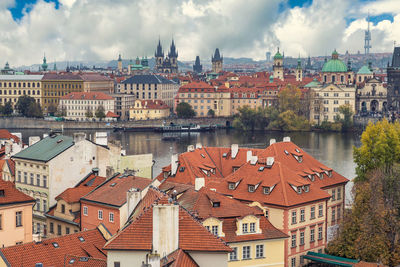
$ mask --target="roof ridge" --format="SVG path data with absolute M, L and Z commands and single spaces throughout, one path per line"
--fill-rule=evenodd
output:
M 276 161 L 277 164 L 279 164 L 279 174 L 282 187 L 282 191 L 284 196 L 284 202 L 286 206 L 288 206 L 288 202 L 286 188 L 286 183 L 284 182 L 283 175 L 282 167 L 280 161 Z M 277 147 L 273 145 L 274 153 L 275 158 L 277 154 L 276 148 Z
M 204 149 L 214 165 L 215 165 L 215 167 L 218 171 L 223 178 L 223 176 L 222 171 L 220 170 L 215 162 L 211 156 L 208 152 L 205 146 L 203 146 Z

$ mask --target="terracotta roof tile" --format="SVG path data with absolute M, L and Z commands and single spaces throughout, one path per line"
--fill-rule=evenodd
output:
M 115 99 L 113 97 L 102 92 L 74 92 L 67 95 L 61 97 L 60 99 L 65 100 L 111 100 Z
M 8 130 L 4 129 L 0 129 L 0 139 L 3 140 L 11 140 L 15 142 L 16 143 L 20 143 L 20 141 L 21 141 L 19 137 L 10 133 Z
M 116 118 L 120 117 L 120 116 L 111 111 L 108 111 L 106 115 L 106 117 L 111 118 Z
M 107 265 L 107 261 L 104 259 L 99 259 L 84 257 L 75 256 L 71 255 L 66 255 L 65 258 L 64 265 L 62 266 L 84 267 L 106 267 Z
M 0 206 L 3 205 L 10 205 L 19 203 L 30 202 L 35 202 L 35 200 L 31 197 L 19 191 L 12 182 L 8 181 L 5 181 L 0 178 Z
M 191 256 L 181 249 L 177 249 L 166 257 L 166 258 L 161 260 L 161 267 L 199 267 L 199 266 L 194 260 Z

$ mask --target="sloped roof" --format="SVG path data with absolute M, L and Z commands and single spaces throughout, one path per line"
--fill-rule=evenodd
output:
M 6 129 L 0 129 L 0 140 L 12 140 L 16 143 L 19 143 L 20 142 L 20 138 L 17 136 L 12 134 Z
M 35 200 L 31 197 L 23 193 L 17 189 L 13 183 L 9 181 L 5 181 L 0 178 L 0 190 L 2 193 L 0 196 L 0 206 L 11 205 L 20 203 L 24 203 L 35 202 Z
M 53 136 L 49 136 L 45 138 L 14 155 L 13 158 L 17 158 L 24 159 L 40 161 L 46 162 L 50 160 L 63 152 L 74 145 L 74 142 L 72 137 L 61 135 L 55 135 Z
M 109 111 L 108 111 L 106 115 L 106 117 L 116 118 L 121 117 L 113 112 Z
M 151 74 L 145 74 L 143 75 L 135 75 L 123 81 L 122 80 L 122 84 L 175 84 L 175 82 L 174 82 L 163 77 L 163 76 Z
M 104 75 L 102 75 L 98 73 L 83 73 L 85 74 L 80 74 L 80 76 L 84 81 L 89 82 L 94 82 L 105 81 L 109 82 L 114 80 L 109 77 Z
M 41 263 L 45 266 L 64 266 L 64 262 L 67 255 L 74 255 L 78 257 L 87 257 L 97 259 L 106 260 L 106 253 L 103 249 L 106 240 L 98 228 L 95 229 L 76 233 L 59 237 L 47 239 L 37 243 L 36 242 L 32 242 L 0 249 L 0 254 L 9 266 L 35 266 L 36 263 Z M 80 241 L 79 237 L 83 237 L 84 241 Z M 55 244 L 59 245 L 56 248 Z
M 67 80 L 80 81 L 84 80 L 79 75 L 71 73 L 66 72 L 64 73 L 45 73 L 43 76 L 42 81 L 61 80 Z
M 61 97 L 60 99 L 65 100 L 111 100 L 115 99 L 113 97 L 102 92 L 73 92 Z
M 183 250 L 181 249 L 177 249 L 166 257 L 161 260 L 161 267 L 199 267 L 199 266 L 190 255 Z
M 362 75 L 371 75 L 374 73 L 367 67 L 369 66 L 363 65 L 359 70 L 357 73 L 357 74 Z
M 83 267 L 106 267 L 107 265 L 107 261 L 104 259 L 99 259 L 84 257 L 75 256 L 71 255 L 66 255 L 65 257 L 64 266 Z

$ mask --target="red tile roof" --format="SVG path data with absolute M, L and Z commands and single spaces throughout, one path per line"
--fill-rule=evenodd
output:
M 60 99 L 65 100 L 108 100 L 113 100 L 114 98 L 102 92 L 74 92 L 60 98 Z
M 0 139 L 3 140 L 10 140 L 15 142 L 16 143 L 20 143 L 20 138 L 18 136 L 11 134 L 8 130 L 4 129 L 0 129 Z
M 103 260 L 106 260 L 106 251 L 102 250 L 106 240 L 98 228 L 91 230 L 72 234 L 54 238 L 44 240 L 37 243 L 33 242 L 0 249 L 0 256 L 11 266 L 35 266 L 36 263 L 41 263 L 45 266 L 63 266 L 67 255 L 75 255 L 78 257 L 86 257 Z M 84 241 L 80 241 L 79 237 L 83 237 Z
M 113 112 L 109 111 L 108 111 L 106 115 L 106 117 L 116 118 L 121 117 Z
M 86 82 L 94 82 L 105 81 L 109 82 L 114 80 L 104 75 L 97 73 L 85 73 L 78 75 Z
M 207 83 L 205 82 L 199 81 L 195 81 L 193 82 L 192 82 L 180 87 L 178 91 L 179 93 L 190 92 L 215 92 L 215 88 Z
M 71 255 L 66 255 L 65 258 L 64 265 L 62 266 L 84 267 L 106 267 L 107 265 L 107 261 L 104 259 L 99 259 L 84 257 L 75 256 Z
M 88 201 L 106 204 L 115 206 L 119 207 L 126 203 L 126 194 L 129 189 L 133 188 L 137 188 L 142 190 L 151 183 L 151 179 L 141 177 L 133 176 L 129 176 L 122 174 L 109 179 L 94 190 L 81 199 L 81 201 Z
M 76 74 L 65 72 L 61 73 L 45 73 L 42 79 L 42 81 L 62 80 L 67 80 L 82 81 L 82 78 L 80 77 L 81 76 Z
M 166 257 L 161 260 L 161 267 L 199 267 L 199 266 L 190 255 L 181 249 L 177 249 Z
M 155 110 L 164 109 L 169 109 L 169 107 L 166 103 L 161 100 L 141 100 L 141 104 L 142 108 L 147 109 L 157 109 Z M 134 110 L 137 107 L 133 107 Z
M 35 202 L 35 200 L 31 197 L 19 191 L 12 182 L 8 181 L 5 181 L 0 178 L 0 206 L 7 205 L 14 205 L 12 204 Z

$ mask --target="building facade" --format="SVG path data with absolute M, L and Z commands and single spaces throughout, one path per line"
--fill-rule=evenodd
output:
M 220 52 L 218 48 L 217 47 L 214 54 L 211 58 L 212 66 L 212 72 L 215 73 L 220 73 L 222 71 L 223 67 L 223 57 L 221 57 Z
M 273 77 L 274 79 L 278 79 L 282 81 L 284 80 L 284 72 L 283 61 L 283 57 L 279 51 L 279 47 L 278 50 L 276 54 L 274 55 L 273 70 Z
M 387 67 L 388 89 L 388 105 L 389 109 L 393 111 L 398 112 L 400 111 L 400 47 L 395 47 L 394 50 L 391 65 Z
M 354 85 L 354 74 L 351 69 L 350 62 L 347 67 L 346 64 L 340 60 L 338 52 L 334 49 L 331 59 L 324 63 L 321 73 L 321 81 L 326 84 L 330 83 L 338 85 Z
M 387 86 L 381 81 L 375 78 L 370 78 L 361 83 L 357 86 L 356 103 L 356 112 L 358 113 L 365 114 L 369 112 L 381 112 L 385 113 L 389 111 L 387 100 Z
M 130 110 L 129 120 L 137 120 L 158 119 L 165 118 L 169 116 L 170 116 L 170 108 L 163 101 L 159 100 L 135 100 L 134 105 Z
M 43 75 L 0 75 L 0 104 L 3 105 L 7 102 L 11 102 L 14 107 L 18 101 L 18 98 L 25 95 L 34 98 L 36 102 L 42 105 L 42 81 Z
M 114 99 L 115 100 L 115 104 L 114 113 L 118 115 L 121 121 L 122 120 L 128 120 L 129 118 L 129 114 L 131 107 L 133 107 L 135 99 L 135 95 L 119 93 L 113 93 L 115 94 L 110 94 Z
M 164 52 L 162 48 L 160 39 L 155 52 L 156 65 L 155 66 L 155 72 L 162 73 L 178 73 L 178 52 L 176 49 L 175 44 L 173 39 L 167 56 L 164 59 Z
M 113 93 L 114 91 L 114 80 L 104 75 L 97 73 L 84 73 L 79 75 L 83 79 L 83 84 L 84 92 L 102 92 L 108 94 Z

